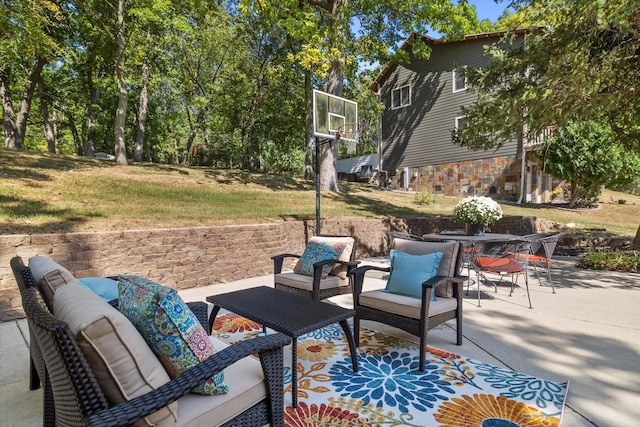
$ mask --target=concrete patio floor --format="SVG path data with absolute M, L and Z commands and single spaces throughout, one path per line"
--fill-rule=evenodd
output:
M 509 286 L 499 286 L 497 294 L 492 287 L 481 285 L 481 307 L 478 306 L 473 284 L 469 295 L 465 295 L 463 328 L 464 340 L 462 346 L 455 346 L 455 332 L 449 327 L 430 331 L 428 345 L 553 381 L 570 381 L 562 427 L 591 426 L 639 426 L 640 415 L 640 275 L 575 269 L 575 259 L 555 257 L 552 272 L 556 285 L 555 295 L 544 279 L 541 287 L 534 274 L 529 280 L 533 309 L 529 309 L 525 289 L 518 287 L 509 298 Z M 42 426 L 42 390 L 28 391 L 28 332 L 25 319 L 0 323 L 0 424 L 4 426 Z M 186 301 L 202 301 L 208 295 L 259 285 L 274 285 L 270 275 L 179 292 Z M 363 326 L 414 340 L 411 336 L 391 327 L 366 322 Z M 331 298 L 333 303 L 345 306 L 353 304 L 349 295 Z M 383 280 L 371 278 L 365 282 L 368 288 L 384 286 Z M 367 261 L 384 263 L 384 259 Z

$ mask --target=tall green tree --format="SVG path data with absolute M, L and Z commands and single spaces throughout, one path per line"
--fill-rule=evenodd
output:
M 467 124 L 455 137 L 455 142 L 473 149 L 492 149 L 507 140 L 520 137 L 524 128 L 533 136 L 550 126 L 562 128 L 573 122 L 606 121 L 614 132 L 615 140 L 632 150 L 640 151 L 640 26 L 640 3 L 592 0 L 537 0 L 519 10 L 526 22 L 546 25 L 532 28 L 521 45 L 508 47 L 492 46 L 487 49 L 493 63 L 488 68 L 467 70 L 468 83 L 478 94 L 478 101 L 463 111 Z
M 119 0 L 112 2 L 105 2 L 97 0 L 79 0 L 78 12 L 89 16 L 92 22 L 99 27 L 105 37 L 110 41 L 113 48 L 114 59 L 113 66 L 116 85 L 117 103 L 115 110 L 113 128 L 115 145 L 116 165 L 127 165 L 127 130 L 126 132 L 129 91 L 129 84 L 126 80 L 132 78 L 131 66 L 127 67 L 127 56 L 132 54 L 140 44 L 148 43 L 147 37 L 153 24 L 161 24 L 170 20 L 173 15 L 171 7 L 173 3 L 167 0 Z M 143 70 L 143 63 L 132 63 Z M 146 121 L 145 115 L 142 121 Z
M 0 47 L 0 96 L 2 103 L 5 144 L 7 148 L 23 149 L 24 140 L 33 97 L 39 82 L 41 73 L 46 63 L 58 54 L 64 31 L 64 16 L 60 7 L 56 2 L 43 0 L 10 0 L 0 2 L 0 27 L 2 31 Z M 18 109 L 14 109 L 13 94 L 18 81 L 22 90 Z
M 186 143 L 180 157 L 180 164 L 186 164 L 197 137 L 205 128 L 208 121 L 212 119 L 212 113 L 217 103 L 224 101 L 225 87 L 225 81 L 228 77 L 228 71 L 235 55 L 235 41 L 233 35 L 233 29 L 228 25 L 229 17 L 224 10 L 208 12 L 204 15 L 192 20 L 191 28 L 185 29 L 172 54 L 179 90 L 182 96 L 182 106 L 185 112 L 189 130 Z
M 597 201 L 603 186 L 610 186 L 623 185 L 634 182 L 636 178 L 640 173 L 640 154 L 626 150 L 617 142 L 609 125 L 590 121 L 568 123 L 538 154 L 544 161 L 547 172 L 567 182 L 570 189 L 570 207 L 574 207 L 581 200 L 588 202 Z
M 465 1 L 453 6 L 449 0 L 434 0 L 427 2 L 418 2 L 411 0 L 380 1 L 318 0 L 266 0 L 240 0 L 240 11 L 258 14 L 267 22 L 282 26 L 290 37 L 302 43 L 300 50 L 292 55 L 292 60 L 325 81 L 327 93 L 343 96 L 345 77 L 354 78 L 360 61 L 386 63 L 398 42 L 405 39 L 413 32 L 424 34 L 433 29 L 451 37 L 461 37 L 473 28 L 477 28 L 477 20 L 472 8 Z M 322 190 L 338 191 L 336 166 L 338 144 L 324 144 L 321 155 L 321 179 L 320 186 Z M 428 57 L 430 51 L 417 37 L 413 52 L 422 57 Z

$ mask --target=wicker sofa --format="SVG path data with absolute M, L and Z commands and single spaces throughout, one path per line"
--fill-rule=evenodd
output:
M 22 303 L 28 322 L 30 335 L 31 376 L 30 389 L 43 388 L 43 425 L 48 426 L 124 426 L 128 425 L 187 426 L 248 426 L 283 426 L 283 347 L 291 341 L 281 333 L 244 341 L 230 346 L 216 341 L 216 353 L 184 373 L 155 387 L 144 384 L 124 402 L 114 404 L 104 382 L 105 373 L 85 355 L 79 334 L 74 334 L 69 325 L 53 315 L 39 283 L 35 279 L 30 268 L 25 265 L 20 257 L 11 259 L 11 266 L 22 296 Z M 224 395 L 205 396 L 192 394 L 190 390 L 223 369 L 230 391 Z M 207 305 L 202 302 L 188 305 L 206 330 L 208 326 Z M 172 415 L 157 423 L 152 418 L 163 411 Z M 158 361 L 149 359 L 136 361 L 137 365 L 151 365 Z M 252 357 L 256 352 L 259 356 L 259 361 Z

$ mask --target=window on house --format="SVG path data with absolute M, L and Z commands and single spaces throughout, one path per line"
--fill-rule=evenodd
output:
M 405 85 L 407 86 L 403 86 L 396 88 L 392 89 L 391 98 L 391 105 L 392 109 L 395 109 L 407 106 L 411 104 L 411 100 L 410 85 Z
M 462 128 L 465 126 L 466 118 L 467 117 L 461 116 L 457 117 L 455 117 L 455 130 L 457 130 Z
M 466 79 L 463 73 L 455 69 L 453 71 L 452 69 L 453 81 L 453 93 L 466 90 Z

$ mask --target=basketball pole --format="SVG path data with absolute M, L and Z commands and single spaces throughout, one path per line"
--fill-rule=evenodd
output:
M 320 159 L 320 146 L 321 142 L 320 138 L 316 136 L 315 152 L 316 180 L 316 236 L 320 235 L 321 228 L 320 223 Z
M 320 190 L 320 145 L 323 145 L 327 143 L 331 143 L 332 139 L 326 139 L 322 140 L 316 136 L 315 152 L 316 160 L 315 158 L 316 174 L 316 235 L 319 236 L 321 231 L 320 218 L 320 199 L 321 195 Z

